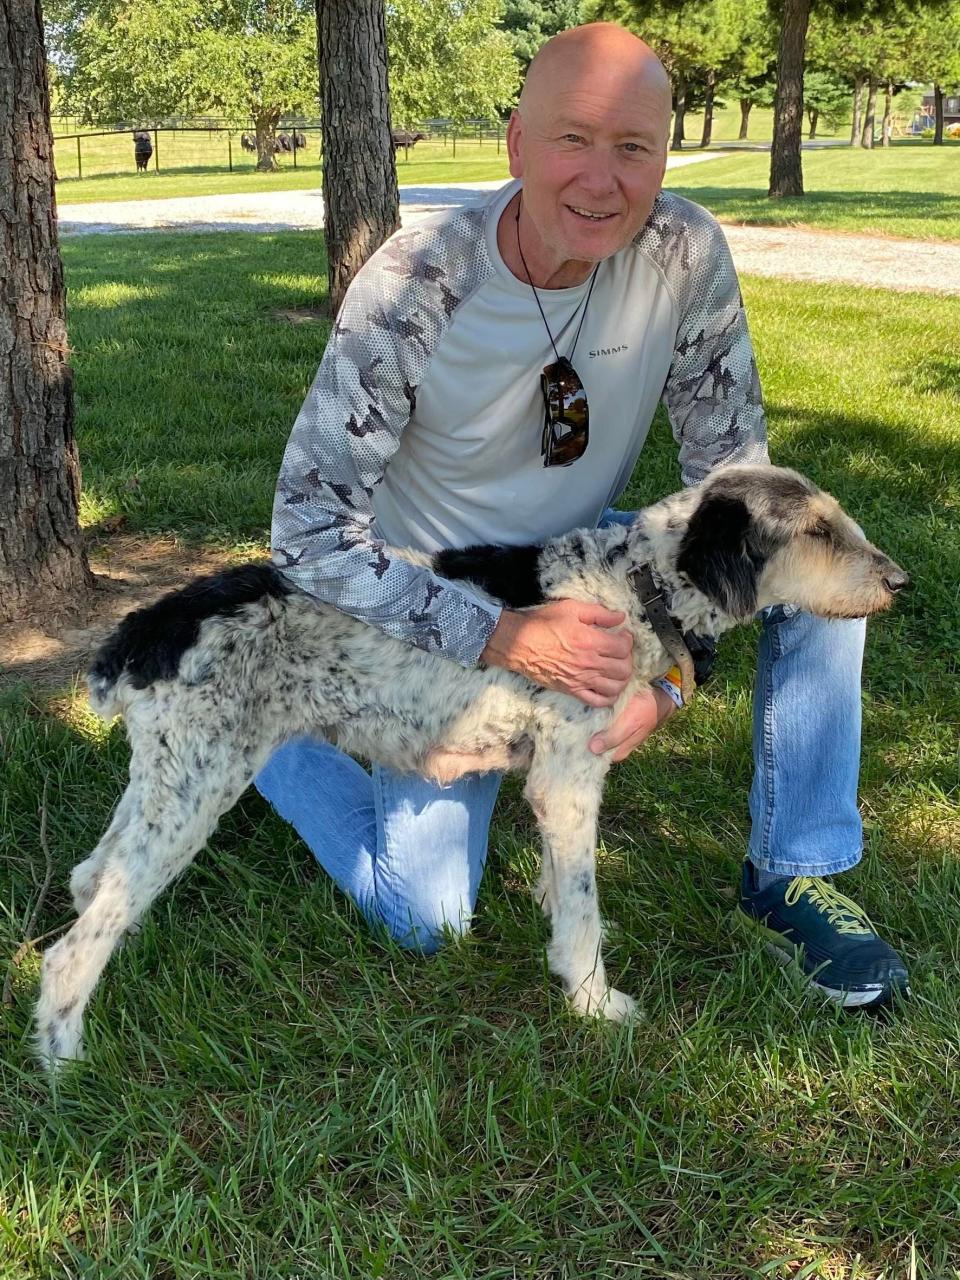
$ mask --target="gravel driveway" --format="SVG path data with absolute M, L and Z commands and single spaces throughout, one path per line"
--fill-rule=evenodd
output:
M 749 227 L 726 224 L 724 229 L 739 272 L 764 276 L 811 281 L 865 285 L 885 289 L 960 295 L 960 243 L 931 242 L 784 228 Z M 60 234 L 72 235 L 158 230 L 211 231 L 245 229 L 253 231 L 316 230 L 323 225 L 323 205 L 319 190 L 254 193 L 59 206 Z M 478 202 L 503 183 L 499 181 L 400 188 L 401 220 L 405 225 L 445 208 Z M 712 152 L 669 157 L 668 169 L 708 161 L 723 153 Z

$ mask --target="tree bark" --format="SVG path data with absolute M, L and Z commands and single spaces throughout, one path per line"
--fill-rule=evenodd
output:
M 818 109 L 810 107 L 807 111 L 810 126 L 808 136 L 808 140 L 815 140 L 816 134 L 819 117 L 819 113 Z
M 785 0 L 778 47 L 777 84 L 774 107 L 774 132 L 771 154 L 769 196 L 774 198 L 803 196 L 801 149 L 803 114 L 803 80 L 805 43 L 812 0 Z
M 943 145 L 944 123 L 944 96 L 941 84 L 934 82 L 934 89 L 935 111 L 935 125 L 933 141 L 935 145 Z
M 888 79 L 885 84 L 884 111 L 881 134 L 883 147 L 887 148 L 891 146 L 892 126 L 892 113 L 893 83 Z
M 280 109 L 275 107 L 263 111 L 255 117 L 255 127 L 258 158 L 256 168 L 257 172 L 270 172 L 277 171 L 279 167 L 276 157 L 276 128 L 280 118 Z
M 0 0 L 0 623 L 36 615 L 62 615 L 81 602 L 92 582 L 78 523 L 80 472 L 73 430 L 72 373 L 66 361 L 65 289 L 58 243 L 46 64 L 40 0 Z
M 357 270 L 399 226 L 399 201 L 395 159 L 391 138 L 387 70 L 384 0 L 316 0 L 323 150 L 323 192 L 331 310 L 336 313 Z
M 862 92 L 865 81 L 862 76 L 855 77 L 853 104 L 853 115 L 850 142 L 850 146 L 856 146 L 859 140 L 862 126 Z
M 715 72 L 711 70 L 708 74 L 705 95 L 704 118 L 700 147 L 705 149 L 711 143 L 713 125 L 715 90 Z
M 682 150 L 682 144 L 684 136 L 684 122 L 686 107 L 686 80 L 682 77 L 677 77 L 675 84 L 675 111 L 673 135 L 671 145 L 671 150 L 678 151 Z
M 748 136 L 748 125 L 750 112 L 753 104 L 751 100 L 742 98 L 739 101 L 741 116 L 740 127 L 738 137 L 739 140 L 747 140 Z
M 867 102 L 861 138 L 861 146 L 866 149 L 873 149 L 874 144 L 876 100 L 878 84 L 877 77 L 871 74 L 869 78 Z

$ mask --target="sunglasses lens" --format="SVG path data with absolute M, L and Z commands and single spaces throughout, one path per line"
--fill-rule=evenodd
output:
M 545 466 L 567 465 L 583 455 L 589 440 L 588 422 L 589 418 L 585 389 L 569 361 L 565 358 L 546 367 L 541 376 L 541 386 L 545 407 L 545 423 L 541 448 Z

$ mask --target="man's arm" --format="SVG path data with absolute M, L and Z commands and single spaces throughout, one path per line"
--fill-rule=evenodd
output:
M 759 463 L 768 461 L 766 424 L 758 375 L 735 267 L 720 226 L 707 212 L 683 201 L 687 209 L 694 211 L 686 232 L 684 261 L 672 260 L 669 273 L 676 291 L 680 313 L 672 362 L 662 396 L 677 444 L 683 482 L 688 485 L 700 483 L 715 467 L 731 463 Z
M 424 258 L 426 251 L 402 236 L 379 251 L 356 277 L 339 314 L 317 374 L 288 441 L 278 481 L 273 516 L 273 559 L 287 578 L 305 592 L 404 641 L 452 658 L 466 666 L 475 666 L 496 624 L 501 610 L 457 589 L 425 568 L 395 556 L 373 532 L 373 497 L 412 413 L 423 371 L 449 320 L 441 287 L 446 277 Z

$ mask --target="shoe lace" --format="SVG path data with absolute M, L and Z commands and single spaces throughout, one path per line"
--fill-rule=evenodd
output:
M 861 935 L 877 933 L 865 911 L 856 903 L 840 892 L 827 880 L 815 877 L 795 877 L 786 888 L 784 900 L 787 905 L 795 905 L 804 895 L 841 935 Z

